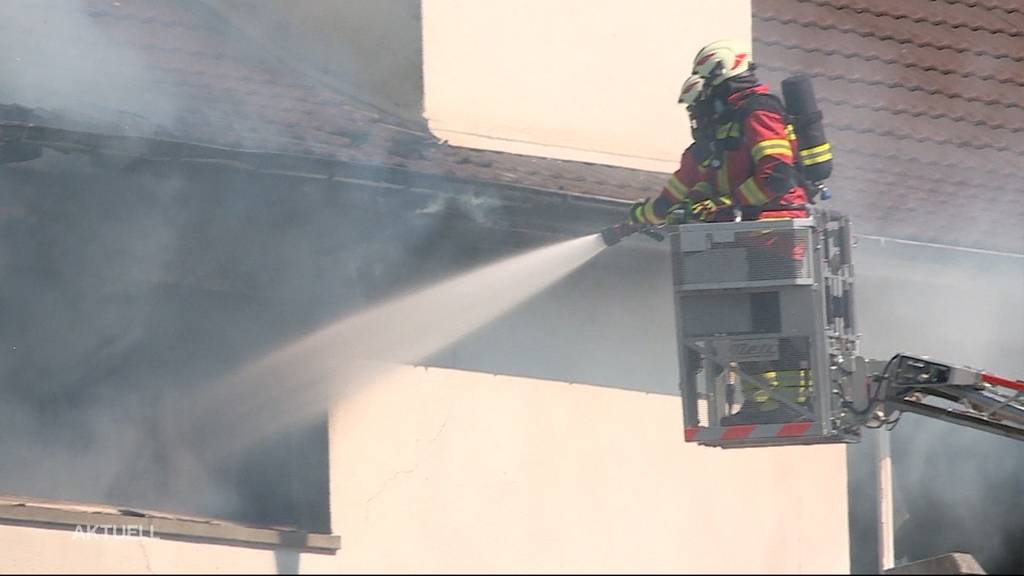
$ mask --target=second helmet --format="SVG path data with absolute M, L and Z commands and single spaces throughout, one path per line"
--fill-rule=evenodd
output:
M 690 76 L 684 83 L 680 93 L 678 102 L 684 104 L 688 107 L 693 106 L 701 97 L 704 84 L 704 79 L 700 76 L 695 74 Z
M 720 40 L 707 45 L 699 51 L 694 60 L 693 73 L 701 77 L 715 87 L 726 79 L 745 73 L 750 69 L 751 59 L 750 52 L 736 41 L 728 40 Z

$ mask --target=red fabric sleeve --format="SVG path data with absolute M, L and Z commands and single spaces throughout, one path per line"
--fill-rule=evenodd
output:
M 693 202 L 701 201 L 709 195 L 709 189 L 705 181 L 705 177 L 695 156 L 695 147 L 692 143 L 681 155 L 679 168 L 672 174 L 661 191 L 660 197 L 672 205 L 680 204 L 685 199 L 689 199 Z
M 750 152 L 753 165 L 753 177 L 758 189 L 769 201 L 789 192 L 778 193 L 771 188 L 769 178 L 778 164 L 783 163 L 794 166 L 793 144 L 788 138 L 785 119 L 776 112 L 768 110 L 757 110 L 749 114 L 744 131 L 744 148 Z M 752 204 L 748 195 L 740 194 L 739 201 L 743 204 Z

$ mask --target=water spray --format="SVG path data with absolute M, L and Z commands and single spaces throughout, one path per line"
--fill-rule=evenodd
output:
M 255 441 L 320 417 L 333 403 L 379 381 L 380 366 L 421 363 L 556 284 L 603 251 L 607 245 L 595 233 L 510 256 L 409 291 L 339 319 L 286 344 L 241 368 L 238 372 L 203 388 L 193 402 L 201 408 L 191 426 L 192 444 L 200 444 L 211 459 L 227 459 L 249 447 Z

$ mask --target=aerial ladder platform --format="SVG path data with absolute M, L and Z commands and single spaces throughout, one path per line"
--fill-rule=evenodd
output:
M 671 243 L 681 393 L 686 441 L 723 448 L 853 442 L 859 441 L 863 428 L 893 427 L 903 413 L 911 413 L 1024 441 L 1024 381 L 919 355 L 899 353 L 883 361 L 861 357 L 857 331 L 852 232 L 848 216 L 815 207 L 810 218 L 798 219 L 682 224 L 666 227 Z

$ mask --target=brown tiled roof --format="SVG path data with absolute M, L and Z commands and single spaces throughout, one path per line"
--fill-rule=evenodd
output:
M 1024 253 L 1024 132 L 1024 6 L 1015 1 L 949 2 L 942 0 L 758 0 L 753 3 L 754 52 L 761 78 L 777 88 L 784 77 L 800 72 L 811 74 L 835 153 L 835 172 L 829 184 L 836 191 L 834 204 L 850 213 L 861 232 L 949 244 L 975 246 Z
M 1024 142 L 1024 14 L 1016 1 L 948 2 L 941 0 L 756 0 L 753 4 L 755 52 L 761 77 L 777 88 L 782 78 L 796 72 L 812 73 L 836 156 L 833 205 L 851 213 L 861 233 L 1024 253 L 1024 233 L 1020 232 Z M 116 126 L 78 114 L 73 123 L 46 116 L 58 127 L 151 136 L 241 149 L 313 156 L 346 162 L 384 165 L 420 173 L 630 200 L 656 193 L 664 182 L 662 174 L 613 167 L 451 147 L 434 139 L 422 119 L 395 116 L 351 95 L 326 86 L 260 48 L 259 42 L 236 31 L 202 3 L 179 0 L 141 0 L 126 2 L 84 0 L 88 19 L 106 40 L 128 47 L 145 63 L 152 86 L 173 96 L 177 108 L 171 121 L 124 113 Z M 48 10 L 74 10 L 78 3 L 48 3 Z
M 105 39 L 130 48 L 145 64 L 151 83 L 173 97 L 177 111 L 171 124 L 147 124 L 128 114 L 124 133 L 196 142 L 243 149 L 315 156 L 350 162 L 374 163 L 427 173 L 615 198 L 634 199 L 660 190 L 664 175 L 613 167 L 451 147 L 437 141 L 429 132 L 424 120 L 401 118 L 376 108 L 373 104 L 321 84 L 262 50 L 251 38 L 224 32 L 230 25 L 201 3 L 182 0 L 140 0 L 129 2 L 85 0 L 88 18 Z M 72 124 L 51 115 L 56 127 L 111 132 L 110 124 L 97 120 L 93 125 L 79 115 Z M 75 3 L 54 3 L 49 10 L 75 10 Z M 88 53 L 92 46 L 82 45 L 82 53 Z M 30 107 L 32 102 L 16 102 Z

